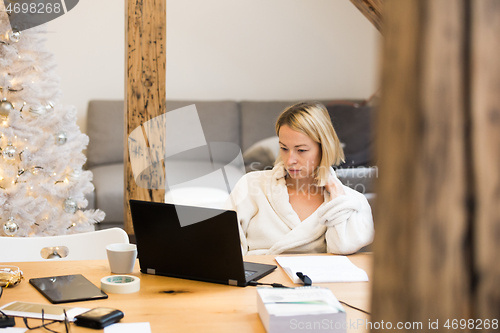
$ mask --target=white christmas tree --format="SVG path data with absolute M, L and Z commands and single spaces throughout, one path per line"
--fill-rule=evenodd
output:
M 52 54 L 45 50 L 43 46 L 46 29 L 44 25 L 19 32 L 11 27 L 2 1 L 0 5 L 0 184 L 0 236 L 42 236 L 68 234 L 95 230 L 93 224 L 104 219 L 105 213 L 99 210 L 81 210 L 89 205 L 83 194 L 93 191 L 92 173 L 81 169 L 87 158 L 82 152 L 88 144 L 88 136 L 81 133 L 76 123 L 76 109 L 71 106 L 64 106 L 57 103 L 60 97 L 59 80 L 55 73 L 55 64 Z

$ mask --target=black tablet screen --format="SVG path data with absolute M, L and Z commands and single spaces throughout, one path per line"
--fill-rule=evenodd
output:
M 108 298 L 108 296 L 96 286 L 79 273 L 75 275 L 58 276 L 39 278 L 34 278 L 29 280 L 30 283 L 48 299 L 51 303 L 63 303 Z

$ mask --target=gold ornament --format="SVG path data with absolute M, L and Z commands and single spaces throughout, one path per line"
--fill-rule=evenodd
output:
M 23 272 L 18 268 L 20 267 L 12 266 L 2 266 L 4 265 L 0 266 L 0 287 L 13 287 L 19 284 L 23 279 Z
M 10 111 L 14 109 L 14 108 L 11 102 L 10 102 L 5 98 L 0 101 L 0 116 L 6 118 L 8 118 Z

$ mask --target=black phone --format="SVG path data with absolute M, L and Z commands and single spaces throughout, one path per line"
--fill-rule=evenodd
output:
M 0 328 L 12 327 L 15 326 L 15 320 L 13 317 L 5 315 L 1 310 L 0 312 Z M 0 288 L 1 290 L 1 286 Z M 1 331 L 3 331 L 2 329 Z
M 117 322 L 124 317 L 124 313 L 119 310 L 108 308 L 100 307 L 88 311 L 76 316 L 75 317 L 75 324 L 79 326 L 87 327 L 97 329 L 101 329 L 109 325 Z
M 84 301 L 108 298 L 108 295 L 102 291 L 96 286 L 82 275 L 80 274 L 75 274 L 73 275 L 57 276 L 38 278 L 33 278 L 29 280 L 30 284 L 32 285 L 47 298 L 50 302 L 55 304 L 73 302 Z

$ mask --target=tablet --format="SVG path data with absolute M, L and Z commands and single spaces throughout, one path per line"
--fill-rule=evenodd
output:
M 74 302 L 108 298 L 108 295 L 102 291 L 88 280 L 82 274 L 76 274 L 74 275 L 57 276 L 38 278 L 33 278 L 29 280 L 30 284 L 32 285 L 47 298 L 50 302 L 55 304 L 62 303 Z

